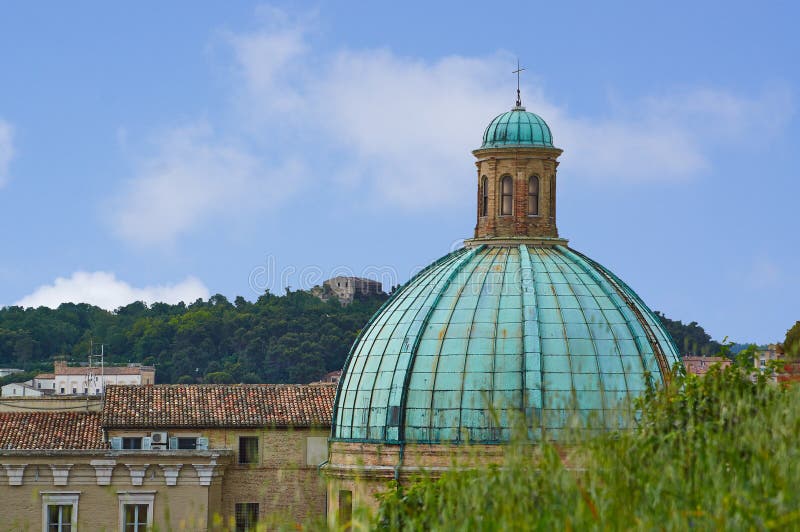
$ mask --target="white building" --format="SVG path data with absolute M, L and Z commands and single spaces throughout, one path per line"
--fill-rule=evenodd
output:
M 26 381 L 28 382 L 16 383 L 12 383 L 2 386 L 0 394 L 3 397 L 39 397 L 45 394 L 33 386 L 32 381 Z
M 126 366 L 107 366 L 103 367 L 69 366 L 64 362 L 58 361 L 54 363 L 54 373 L 38 374 L 33 381 L 33 387 L 45 393 L 51 393 L 57 395 L 101 395 L 107 385 L 141 385 L 154 384 L 155 378 L 155 368 L 151 366 L 144 366 L 137 364 L 130 364 Z
M 54 393 L 55 387 L 55 375 L 52 373 L 43 373 L 35 376 L 33 380 L 33 385 L 36 389 L 41 391 L 46 394 Z

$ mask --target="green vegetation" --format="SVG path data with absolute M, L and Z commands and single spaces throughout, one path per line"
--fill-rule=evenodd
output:
M 651 388 L 629 411 L 636 412 L 636 429 L 574 440 L 560 446 L 533 445 L 521 438 L 509 446 L 505 464 L 448 472 L 438 479 L 423 478 L 406 487 L 394 486 L 384 495 L 377 515 L 360 517 L 372 520 L 370 528 L 389 530 L 725 530 L 800 529 L 800 493 L 795 486 L 800 474 L 800 447 L 796 444 L 800 425 L 800 387 L 783 388 L 770 383 L 762 376 L 752 382 L 745 354 L 732 367 L 723 370 L 716 366 L 703 378 L 685 374 L 677 367 L 672 383 L 662 389 Z
M 689 324 L 685 324 L 680 321 L 671 320 L 661 313 L 657 311 L 655 313 L 672 337 L 682 355 L 712 356 L 720 350 L 721 344 L 713 340 L 698 323 L 693 321 Z
M 795 358 L 800 357 L 800 321 L 797 321 L 787 332 L 785 339 L 782 345 L 785 353 L 788 357 Z
M 284 297 L 267 293 L 251 303 L 239 296 L 232 304 L 221 294 L 187 305 L 152 304 L 134 303 L 111 312 L 86 304 L 63 304 L 56 309 L 8 307 L 0 309 L 0 367 L 16 367 L 27 370 L 52 371 L 54 356 L 66 356 L 74 362 L 86 362 L 91 344 L 105 344 L 106 360 L 109 364 L 135 362 L 156 366 L 156 381 L 163 383 L 236 383 L 240 382 L 301 383 L 316 380 L 329 371 L 341 369 L 348 351 L 358 332 L 387 297 L 375 296 L 343 307 L 335 300 L 325 302 L 304 291 L 287 292 Z

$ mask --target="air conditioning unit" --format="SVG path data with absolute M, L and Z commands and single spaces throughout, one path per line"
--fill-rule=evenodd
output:
M 152 432 L 150 435 L 153 447 L 158 448 L 165 448 L 168 443 L 168 436 L 167 432 Z

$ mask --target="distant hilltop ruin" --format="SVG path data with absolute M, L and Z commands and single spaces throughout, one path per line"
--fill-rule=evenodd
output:
M 337 276 L 323 282 L 323 285 L 314 287 L 311 291 L 314 295 L 325 301 L 335 297 L 343 305 L 348 305 L 356 299 L 367 297 L 371 295 L 378 295 L 384 293 L 382 283 L 371 279 L 356 277 Z

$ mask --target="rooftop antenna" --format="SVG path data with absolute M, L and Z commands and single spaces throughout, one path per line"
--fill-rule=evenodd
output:
M 517 94 L 516 107 L 521 108 L 522 106 L 520 88 L 520 73 L 525 70 L 525 68 L 521 68 L 519 64 L 519 60 L 517 58 L 517 69 L 511 73 L 515 73 L 517 76 Z

